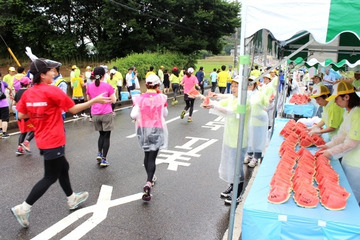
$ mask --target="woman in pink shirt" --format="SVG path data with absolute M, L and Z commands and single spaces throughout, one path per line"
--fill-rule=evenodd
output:
M 189 112 L 188 122 L 192 122 L 193 121 L 192 118 L 193 109 L 195 98 L 189 97 L 189 95 L 188 94 L 191 89 L 195 87 L 198 89 L 199 89 L 198 81 L 196 77 L 191 74 L 194 72 L 194 69 L 190 67 L 187 71 L 180 84 L 181 85 L 184 87 L 184 100 L 186 104 L 186 105 L 180 116 L 181 118 L 182 119 L 183 119 L 185 115 L 187 110 L 190 109 Z
M 166 149 L 168 142 L 168 134 L 165 119 L 168 113 L 167 106 L 167 96 L 161 93 L 158 89 L 161 83 L 159 77 L 153 74 L 148 76 L 146 79 L 146 85 L 147 89 L 146 93 L 139 95 L 135 95 L 133 98 L 133 102 L 134 106 L 131 112 L 130 117 L 135 120 L 136 126 L 136 132 L 140 146 L 141 146 L 145 153 L 144 162 L 145 169 L 147 173 L 147 181 L 143 189 L 144 193 L 142 199 L 145 201 L 150 201 L 151 197 L 150 193 L 154 179 L 156 167 L 155 162 L 159 149 Z
M 113 88 L 109 83 L 103 82 L 105 74 L 105 69 L 102 67 L 96 67 L 94 70 L 95 81 L 88 86 L 86 92 L 88 99 L 91 99 L 104 92 L 103 96 L 110 97 L 111 102 L 105 104 L 101 104 L 95 103 L 91 108 L 91 115 L 93 119 L 95 130 L 99 132 L 97 161 L 99 165 L 106 168 L 109 164 L 107 160 L 107 155 L 110 145 L 110 137 L 111 131 L 114 127 L 114 117 L 111 105 L 111 103 L 115 104 L 116 100 L 115 93 Z

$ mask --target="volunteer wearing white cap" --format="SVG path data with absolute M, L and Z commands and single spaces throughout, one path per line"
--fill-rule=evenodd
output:
M 156 178 L 155 175 L 156 166 L 155 162 L 159 149 L 166 149 L 168 144 L 168 133 L 165 118 L 168 114 L 167 105 L 167 96 L 161 93 L 159 88 L 161 83 L 160 79 L 157 75 L 153 74 L 146 77 L 146 85 L 147 89 L 146 93 L 139 95 L 133 95 L 133 102 L 134 106 L 131 112 L 130 117 L 135 120 L 137 138 L 138 136 L 138 141 L 145 154 L 144 160 L 144 164 L 147 175 L 147 180 L 145 186 L 143 187 L 144 193 L 142 197 L 144 201 L 151 201 L 151 192 L 152 186 Z
M 326 99 L 330 96 L 330 90 L 324 85 L 317 85 L 313 87 L 312 94 L 309 98 L 314 98 L 319 106 L 323 107 L 323 111 L 321 115 L 321 121 L 315 125 L 310 128 L 309 135 L 317 134 L 321 134 L 328 133 L 331 140 L 335 135 L 336 135 L 341 124 L 343 119 L 344 108 L 339 107 L 334 100 L 327 101 Z
M 352 83 L 341 81 L 334 85 L 332 95 L 325 100 L 330 101 L 335 99 L 335 103 L 340 107 L 345 109 L 343 122 L 340 127 L 338 133 L 331 141 L 320 147 L 326 150 L 321 152 L 325 157 L 342 158 L 342 166 L 358 203 L 360 200 L 360 127 L 359 121 L 360 117 L 360 97 L 356 94 Z
M 257 89 L 257 82 L 254 81 L 255 77 L 251 76 L 249 80 L 253 80 L 248 84 L 247 98 L 247 102 L 249 103 L 251 109 L 249 119 L 249 127 L 247 156 L 244 160 L 244 164 L 248 164 L 249 167 L 255 167 L 262 156 L 262 153 L 265 149 L 266 144 L 268 136 L 268 121 L 269 123 L 268 114 L 265 109 L 273 102 L 273 97 L 271 100 L 264 92 Z
M 232 195 L 234 176 L 234 171 L 237 159 L 236 156 L 238 144 L 238 140 L 239 118 L 237 117 L 238 99 L 238 87 L 240 79 L 240 76 L 236 76 L 232 81 L 231 86 L 231 90 L 232 94 L 216 94 L 216 98 L 226 98 L 219 101 L 212 101 L 205 107 L 210 109 L 210 113 L 225 117 L 225 122 L 223 140 L 219 170 L 219 177 L 229 184 L 228 188 L 219 195 L 225 199 L 225 204 L 232 204 Z M 248 146 L 248 126 L 250 111 L 250 106 L 247 101 L 242 145 L 241 150 L 244 157 Z M 240 163 L 240 176 L 236 202 L 238 203 L 242 200 L 241 195 L 243 189 L 245 189 L 244 182 L 243 162 Z

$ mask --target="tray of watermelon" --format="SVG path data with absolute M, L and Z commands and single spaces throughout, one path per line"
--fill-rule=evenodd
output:
M 329 159 L 325 158 L 319 151 L 313 154 L 306 147 L 315 146 L 320 146 L 326 143 L 321 136 L 317 135 L 310 136 L 306 126 L 302 123 L 290 119 L 279 133 L 285 138 L 279 149 L 280 160 L 270 182 L 270 190 L 267 198 L 270 203 L 281 204 L 289 200 L 292 195 L 294 202 L 300 207 L 309 208 L 315 208 L 319 203 L 325 208 L 329 210 L 341 210 L 345 208 L 350 194 L 339 182 L 339 175 L 332 167 Z

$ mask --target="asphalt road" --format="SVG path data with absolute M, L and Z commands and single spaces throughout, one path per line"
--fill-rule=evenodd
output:
M 219 193 L 227 188 L 227 184 L 218 178 L 218 168 L 220 159 L 223 129 L 221 120 L 215 115 L 209 114 L 207 110 L 199 108 L 200 100 L 195 100 L 194 122 L 188 123 L 185 118 L 181 120 L 179 116 L 185 104 L 181 97 L 178 105 L 172 107 L 169 100 L 169 116 L 167 117 L 169 134 L 169 145 L 167 151 L 160 151 L 157 161 L 156 175 L 158 179 L 154 187 L 152 200 L 146 203 L 141 200 L 142 188 L 146 180 L 146 174 L 143 164 L 143 153 L 134 134 L 134 125 L 129 116 L 131 109 L 125 106 L 116 113 L 114 130 L 111 134 L 111 144 L 108 156 L 110 167 L 100 168 L 96 162 L 98 133 L 94 129 L 93 124 L 85 118 L 65 123 L 67 136 L 66 157 L 70 164 L 70 177 L 74 191 L 89 191 L 89 199 L 77 210 L 70 212 L 67 207 L 66 198 L 59 184 L 55 183 L 34 205 L 30 214 L 30 228 L 23 229 L 12 215 L 10 208 L 23 202 L 33 186 L 43 176 L 43 161 L 34 142 L 31 142 L 32 153 L 21 156 L 15 156 L 18 135 L 13 135 L 8 139 L 0 139 L 1 166 L 0 170 L 1 190 L 0 227 L 0 239 L 137 239 L 181 239 L 198 240 L 221 239 L 228 226 L 230 207 L 225 205 Z

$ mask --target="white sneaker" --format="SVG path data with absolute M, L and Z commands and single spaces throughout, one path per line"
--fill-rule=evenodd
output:
M 248 164 L 253 158 L 253 156 L 251 155 L 247 155 L 246 153 L 246 156 L 244 160 L 244 164 Z
M 27 228 L 29 225 L 29 216 L 30 210 L 28 211 L 23 210 L 22 206 L 21 204 L 16 206 L 12 208 L 11 209 L 11 210 L 13 214 L 22 227 Z
M 248 164 L 248 167 L 252 167 L 252 168 L 256 166 L 258 162 L 258 159 L 254 158 L 252 158 Z
M 69 202 L 68 200 L 68 205 L 70 210 L 76 209 L 82 202 L 86 201 L 89 195 L 88 192 L 78 192 L 80 193 L 75 193 L 75 200 L 73 202 Z
M 82 113 L 81 116 L 83 117 L 87 117 L 89 116 L 85 113 Z
M 76 114 L 72 116 L 76 119 L 80 117 Z

